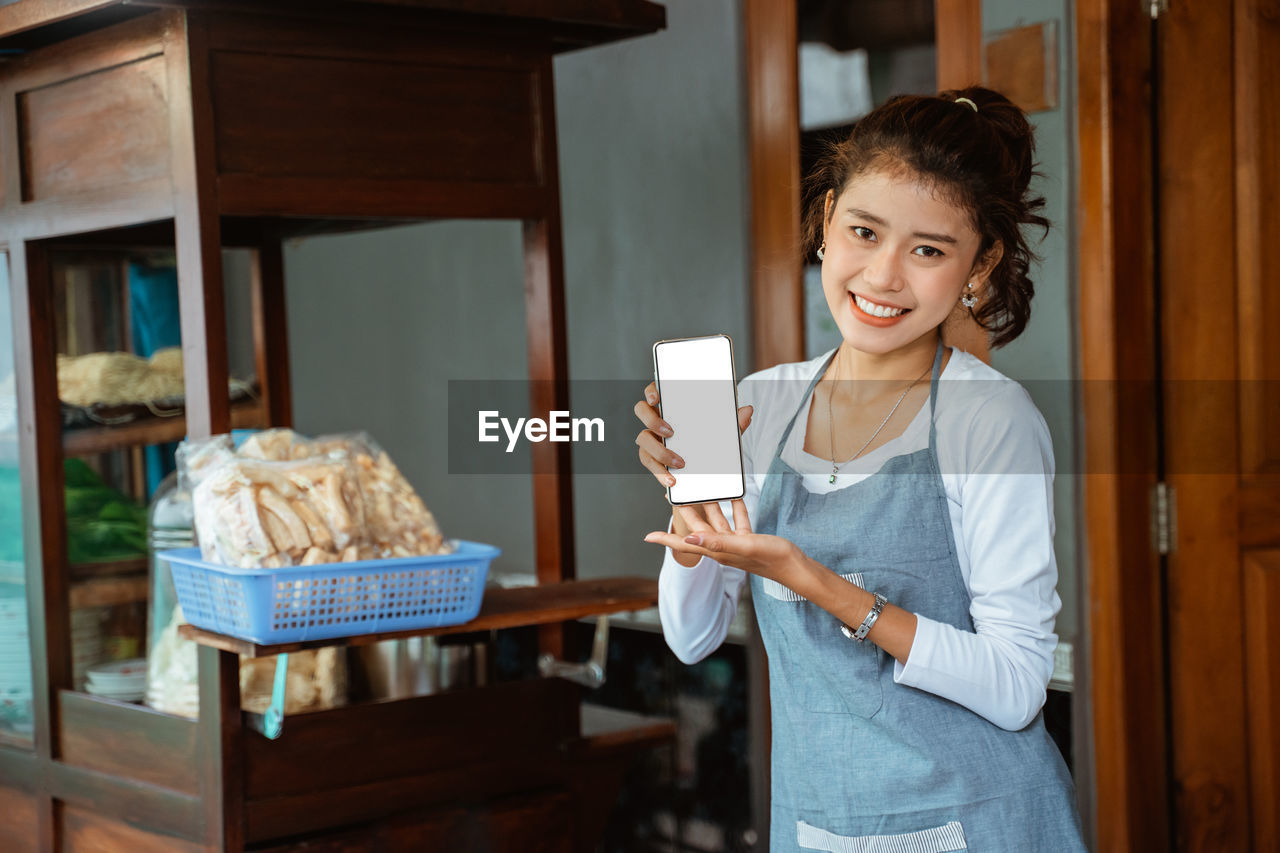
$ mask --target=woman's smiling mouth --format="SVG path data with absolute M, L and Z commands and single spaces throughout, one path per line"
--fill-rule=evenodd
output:
M 854 312 L 855 317 L 871 325 L 884 326 L 892 324 L 911 310 L 909 309 L 892 307 L 873 302 L 849 291 L 849 300 Z

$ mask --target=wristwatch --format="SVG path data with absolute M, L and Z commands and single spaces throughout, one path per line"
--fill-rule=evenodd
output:
M 847 637 L 862 643 L 877 620 L 887 602 L 886 598 L 878 592 L 874 594 L 874 603 L 870 611 L 856 631 L 846 624 L 841 623 L 841 632 Z

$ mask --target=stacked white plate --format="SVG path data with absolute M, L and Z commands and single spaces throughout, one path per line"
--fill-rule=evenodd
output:
M 27 612 L 25 595 L 0 597 L 0 728 L 9 728 L 29 734 L 32 724 L 32 687 L 29 638 L 27 624 Z
M 103 621 L 108 609 L 100 606 L 73 610 L 71 614 L 72 668 L 73 685 L 77 690 L 84 689 L 86 674 L 89 668 L 103 661 L 105 654 L 103 631 Z
M 145 658 L 140 658 L 97 665 L 89 668 L 87 674 L 86 692 L 106 698 L 129 702 L 137 702 L 142 700 L 146 692 L 147 672 L 147 664 Z

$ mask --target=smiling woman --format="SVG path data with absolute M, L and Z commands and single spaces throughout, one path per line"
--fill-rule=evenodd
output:
M 970 312 L 1001 346 L 1026 328 L 1032 292 L 1023 224 L 1046 226 L 1038 198 L 1028 196 L 1035 142 L 1024 114 L 1003 95 L 978 87 L 927 97 L 898 97 L 870 113 L 825 157 L 815 175 L 806 233 L 821 260 L 824 295 L 843 342 L 810 362 L 780 365 L 747 377 L 738 389 L 747 495 L 731 505 L 677 506 L 670 531 L 650 533 L 645 540 L 667 546 L 659 586 L 664 637 L 678 658 L 691 664 L 721 644 L 747 583 L 768 656 L 773 725 L 771 850 L 1083 851 L 1073 781 L 1042 720 L 1060 607 L 1053 544 L 1053 451 L 1047 425 L 1023 388 L 968 353 L 944 346 L 939 329 L 955 312 Z M 657 440 L 665 429 L 652 385 L 639 405 L 641 460 L 660 481 L 681 477 L 681 465 Z

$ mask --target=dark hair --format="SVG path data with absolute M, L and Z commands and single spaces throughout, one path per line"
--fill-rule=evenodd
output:
M 980 325 L 992 335 L 992 346 L 1000 347 L 1016 338 L 1027 326 L 1035 286 L 1026 273 L 1035 258 L 1021 229 L 1022 224 L 1041 226 L 1047 236 L 1050 221 L 1039 213 L 1046 199 L 1027 195 L 1033 174 L 1034 132 L 1022 110 L 1000 93 L 980 87 L 941 91 L 938 96 L 898 95 L 858 120 L 846 140 L 830 144 L 806 182 L 807 209 L 804 215 L 804 237 L 807 251 L 812 252 L 822 239 L 824 204 L 828 189 L 838 198 L 853 179 L 873 169 L 903 169 L 929 184 L 938 194 L 967 211 L 980 238 L 979 259 L 998 242 L 1003 246 L 1003 256 L 991 273 L 982 300 L 971 311 Z M 979 109 L 957 101 L 957 97 L 970 99 Z

